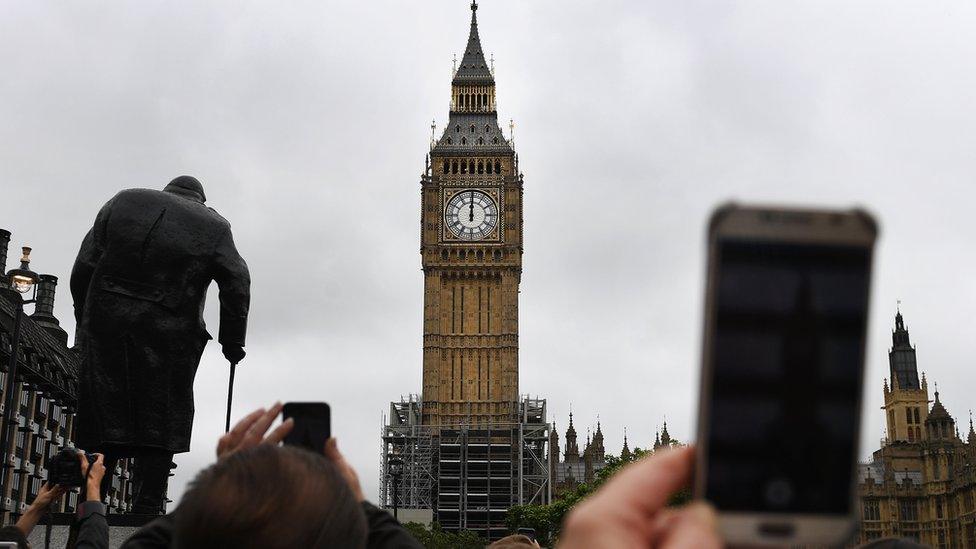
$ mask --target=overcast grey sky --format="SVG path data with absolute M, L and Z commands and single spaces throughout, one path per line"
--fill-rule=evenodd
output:
M 525 174 L 525 249 L 520 318 L 520 390 L 547 398 L 562 439 L 571 402 L 581 434 L 601 417 L 609 452 L 618 452 L 627 425 L 631 446 L 647 446 L 665 415 L 672 435 L 686 441 L 693 431 L 696 407 L 706 216 L 723 199 L 869 207 L 881 221 L 870 329 L 863 456 L 875 449 L 882 434 L 881 389 L 897 298 L 918 348 L 919 366 L 940 386 L 947 409 L 964 424 L 976 385 L 971 348 L 976 287 L 973 251 L 976 102 L 976 5 L 971 2 L 780 2 L 484 0 L 478 14 L 483 45 L 496 59 L 500 119 L 515 118 L 515 140 Z M 467 1 L 275 2 L 242 1 L 168 2 L 0 2 L 0 227 L 13 231 L 12 245 L 33 244 L 36 269 L 63 277 L 56 312 L 73 334 L 67 280 L 78 246 L 100 206 L 120 188 L 161 187 L 176 174 L 195 174 L 206 186 L 210 204 L 233 223 L 236 241 L 252 270 L 252 307 L 247 358 L 238 371 L 236 414 L 280 400 L 327 400 L 333 405 L 334 431 L 372 498 L 378 493 L 380 418 L 390 400 L 421 389 L 422 278 L 419 253 L 419 186 L 432 120 L 446 121 L 452 56 L 464 49 L 470 14 Z M 228 368 L 215 344 L 207 350 L 196 381 L 197 412 L 191 453 L 179 456 L 172 496 L 211 458 L 223 420 Z M 206 318 L 216 328 L 214 293 Z

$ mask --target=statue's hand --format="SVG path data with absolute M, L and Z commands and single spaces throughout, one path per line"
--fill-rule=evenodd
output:
M 238 345 L 222 345 L 222 351 L 225 357 L 230 363 L 235 364 L 239 363 L 246 355 L 246 353 L 242 347 Z

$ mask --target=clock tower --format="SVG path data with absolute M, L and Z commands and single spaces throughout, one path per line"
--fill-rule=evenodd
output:
M 421 181 L 421 253 L 424 276 L 423 423 L 436 428 L 516 422 L 518 395 L 518 300 L 522 250 L 522 178 L 512 143 L 505 138 L 498 123 L 493 65 L 487 64 L 478 32 L 477 3 L 473 2 L 469 37 L 461 63 L 455 66 L 452 82 L 449 121 L 440 137 L 432 140 L 427 170 Z

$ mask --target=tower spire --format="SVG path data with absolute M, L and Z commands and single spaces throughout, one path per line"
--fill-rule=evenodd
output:
M 478 3 L 474 0 L 471 4 L 472 12 L 468 42 L 461 60 L 461 64 L 454 74 L 454 84 L 470 83 L 475 84 L 494 84 L 492 73 L 484 56 L 478 29 L 477 16 Z
M 920 389 L 915 350 L 910 341 L 909 333 L 905 326 L 904 319 L 900 310 L 900 301 L 899 299 L 895 319 L 895 328 L 892 333 L 892 346 L 889 352 L 889 364 L 892 390 L 916 390 Z

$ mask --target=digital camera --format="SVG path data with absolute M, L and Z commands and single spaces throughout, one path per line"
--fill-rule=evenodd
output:
M 85 482 L 85 478 L 81 470 L 80 459 L 77 449 L 67 447 L 62 449 L 48 460 L 48 482 L 50 486 L 58 485 L 64 487 L 81 487 Z M 85 456 L 90 466 L 98 458 L 94 455 L 86 452 Z

